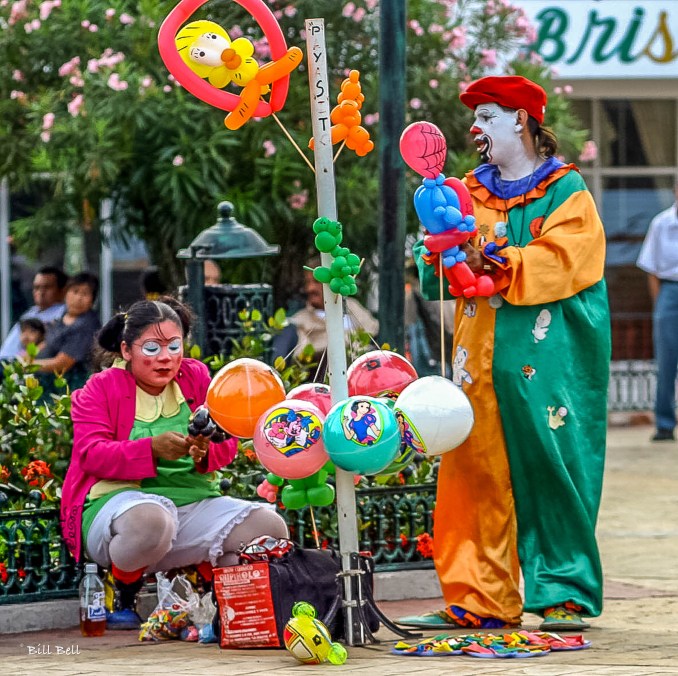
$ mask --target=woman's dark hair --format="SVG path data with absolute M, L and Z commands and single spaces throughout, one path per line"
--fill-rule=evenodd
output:
M 99 287 L 99 280 L 97 276 L 88 272 L 81 272 L 69 278 L 65 286 L 65 291 L 66 291 L 75 286 L 86 285 L 90 288 L 92 295 L 92 303 L 95 303 L 98 295 Z
M 540 126 L 536 119 L 532 117 L 528 117 L 528 129 L 533 139 L 535 151 L 540 157 L 548 158 L 556 155 L 558 147 L 558 142 L 554 132 L 549 128 Z
M 367 403 L 370 407 L 371 410 L 371 404 L 369 401 L 365 400 L 356 400 L 351 404 L 351 409 L 354 413 L 358 411 L 358 406 L 362 403 Z
M 142 300 L 135 303 L 125 312 L 119 312 L 108 321 L 102 328 L 97 337 L 98 344 L 107 352 L 120 353 L 123 340 L 128 345 L 134 342 L 149 327 L 167 320 L 172 322 L 181 327 L 184 338 L 189 334 L 193 318 L 191 310 L 174 298 L 167 296 L 155 301 Z

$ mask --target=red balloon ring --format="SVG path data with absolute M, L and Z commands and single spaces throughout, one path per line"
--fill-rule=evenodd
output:
M 181 27 L 207 0 L 181 0 L 165 19 L 159 31 L 158 42 L 160 55 L 168 70 L 184 88 L 199 99 L 219 109 L 232 111 L 240 104 L 240 96 L 217 88 L 195 74 L 181 58 L 176 48 L 175 37 Z M 286 54 L 287 46 L 281 29 L 272 12 L 263 0 L 234 0 L 239 4 L 257 21 L 268 41 L 272 59 L 277 60 Z M 269 102 L 260 100 L 253 114 L 254 117 L 265 117 L 282 109 L 288 93 L 290 76 L 286 75 L 272 83 Z

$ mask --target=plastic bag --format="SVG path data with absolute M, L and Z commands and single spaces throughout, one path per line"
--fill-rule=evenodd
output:
M 162 572 L 156 573 L 158 603 L 146 622 L 141 625 L 139 637 L 140 641 L 179 639 L 182 632 L 190 623 L 190 615 L 200 607 L 201 599 L 184 575 L 177 575 L 170 581 Z

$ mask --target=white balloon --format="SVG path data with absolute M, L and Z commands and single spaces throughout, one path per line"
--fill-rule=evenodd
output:
M 426 456 L 437 456 L 454 449 L 468 438 L 474 423 L 474 413 L 469 399 L 460 388 L 441 376 L 426 376 L 418 379 L 406 387 L 396 400 L 395 407 L 395 414 L 402 413 L 408 430 L 414 437 L 414 442 L 421 446 Z

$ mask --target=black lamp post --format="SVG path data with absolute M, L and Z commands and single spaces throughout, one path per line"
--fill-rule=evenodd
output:
M 196 324 L 193 331 L 194 343 L 199 346 L 203 355 L 211 354 L 207 347 L 216 342 L 224 349 L 222 337 L 231 338 L 239 332 L 233 323 L 243 306 L 259 305 L 265 311 L 268 305 L 272 305 L 271 285 L 263 284 L 204 286 L 204 262 L 207 258 L 216 260 L 250 258 L 275 255 L 280 251 L 279 245 L 271 245 L 255 231 L 239 223 L 233 216 L 233 204 L 225 200 L 217 206 L 218 218 L 215 224 L 201 232 L 191 243 L 188 248 L 179 250 L 177 258 L 187 260 L 187 286 L 180 289 L 180 293 L 188 301 L 196 315 Z

